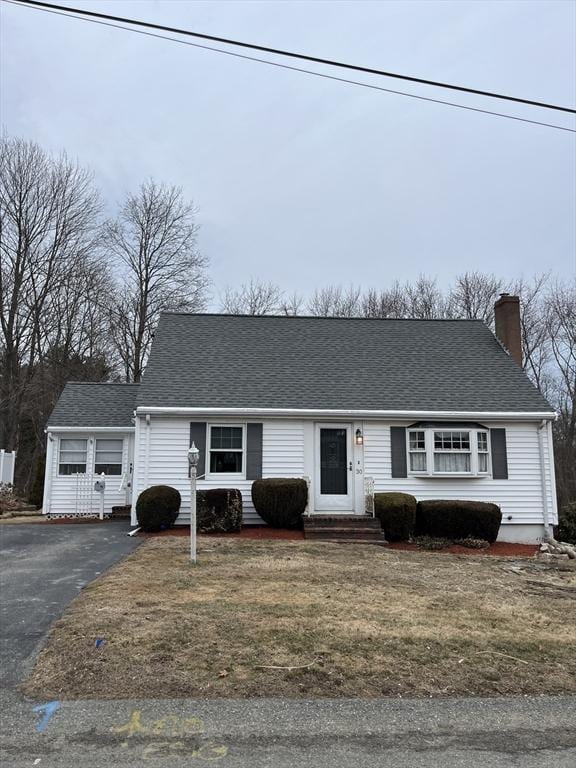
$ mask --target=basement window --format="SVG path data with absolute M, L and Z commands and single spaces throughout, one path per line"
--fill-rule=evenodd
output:
M 59 475 L 69 475 L 86 472 L 87 452 L 87 439 L 83 439 L 61 438 L 59 445 Z

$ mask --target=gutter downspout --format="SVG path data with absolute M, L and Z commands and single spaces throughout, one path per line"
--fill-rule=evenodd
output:
M 42 514 L 46 515 L 50 512 L 51 508 L 52 482 L 53 460 L 54 442 L 54 438 L 51 432 L 46 429 L 47 441 L 45 467 L 45 479 L 43 491 L 42 510 Z
M 145 455 L 145 471 L 144 484 L 145 488 L 148 488 L 149 480 L 150 446 L 151 430 L 151 418 L 150 414 L 146 414 L 145 420 L 146 426 Z
M 549 515 L 547 489 L 546 475 L 545 454 L 543 439 L 544 435 L 544 431 L 547 427 L 547 421 L 543 419 L 538 428 L 538 439 L 540 468 L 541 486 L 544 526 L 545 532 L 544 537 L 547 542 L 554 539 L 552 527 L 549 521 Z

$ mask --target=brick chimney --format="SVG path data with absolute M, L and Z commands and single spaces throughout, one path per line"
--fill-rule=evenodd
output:
M 518 296 L 511 295 L 507 293 L 502 293 L 494 306 L 495 316 L 495 333 L 498 338 L 514 360 L 522 367 L 522 350 L 520 316 L 520 300 Z

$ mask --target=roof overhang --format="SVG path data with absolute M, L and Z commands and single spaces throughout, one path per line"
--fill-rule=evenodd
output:
M 46 433 L 53 432 L 89 432 L 93 433 L 108 432 L 134 432 L 135 428 L 134 425 L 128 427 L 126 426 L 89 426 L 85 425 L 71 426 L 56 426 L 48 425 L 45 430 Z
M 309 419 L 325 418 L 382 419 L 394 421 L 417 420 L 439 420 L 443 419 L 477 421 L 487 420 L 492 421 L 530 421 L 555 420 L 558 415 L 554 412 L 527 412 L 445 411 L 408 411 L 386 410 L 338 409 L 249 408 L 195 407 L 184 407 L 137 406 L 136 415 L 180 416 L 184 417 L 205 416 L 247 418 L 276 418 L 297 417 Z

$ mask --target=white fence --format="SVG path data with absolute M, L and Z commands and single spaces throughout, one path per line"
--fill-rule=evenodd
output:
M 2 449 L 0 449 L 0 482 L 2 483 L 13 484 L 16 455 L 16 451 L 9 452 Z

